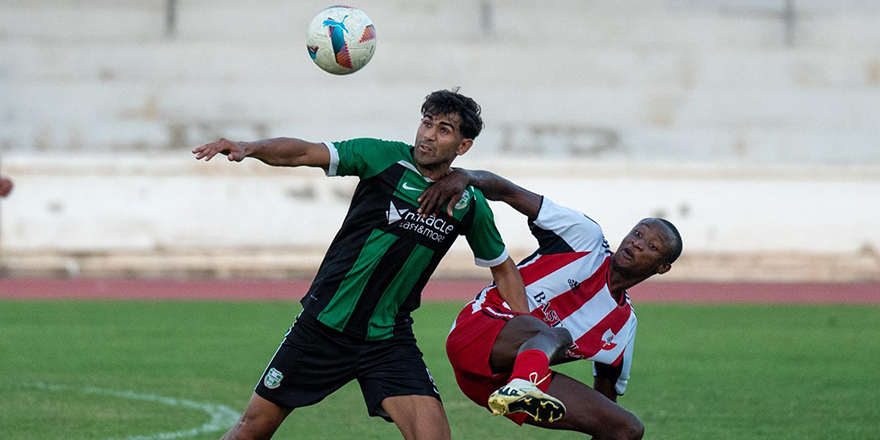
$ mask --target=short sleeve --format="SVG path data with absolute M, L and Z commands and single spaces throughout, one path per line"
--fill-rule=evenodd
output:
M 327 176 L 358 176 L 362 178 L 368 178 L 376 175 L 401 160 L 407 160 L 411 153 L 411 147 L 405 143 L 366 138 L 360 138 L 337 142 L 325 142 L 330 152 L 331 160 L 327 172 Z
M 597 223 L 581 212 L 556 204 L 544 196 L 537 218 L 529 224 L 533 234 L 539 241 L 539 252 L 546 254 L 566 252 L 576 252 L 593 251 L 606 243 L 602 229 Z
M 474 190 L 474 213 L 473 222 L 464 234 L 474 254 L 476 265 L 483 267 L 492 267 L 497 266 L 507 260 L 508 253 L 495 223 L 493 213 L 486 199 L 478 190 Z

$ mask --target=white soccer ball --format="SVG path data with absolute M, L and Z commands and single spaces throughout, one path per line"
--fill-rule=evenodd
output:
M 361 10 L 348 6 L 332 6 L 320 12 L 312 21 L 309 26 L 307 36 L 307 49 L 312 60 L 322 69 L 332 74 L 343 75 L 352 73 L 364 67 L 371 59 L 376 49 L 376 35 L 375 28 L 371 20 Z

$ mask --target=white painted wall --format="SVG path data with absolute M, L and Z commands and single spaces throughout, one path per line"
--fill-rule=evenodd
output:
M 17 180 L 13 196 L 0 202 L 0 247 L 3 267 L 47 267 L 28 259 L 38 255 L 160 255 L 176 252 L 286 253 L 321 252 L 331 239 L 347 207 L 354 180 L 322 178 L 320 171 L 277 171 L 256 163 L 236 167 L 194 163 L 187 151 L 217 138 L 251 139 L 285 135 L 314 140 L 374 137 L 411 141 L 423 98 L 429 91 L 460 85 L 483 106 L 487 127 L 461 165 L 492 169 L 563 203 L 580 207 L 601 223 L 614 244 L 638 218 L 662 213 L 682 227 L 687 251 L 708 256 L 795 253 L 846 260 L 862 255 L 868 275 L 880 279 L 878 230 L 880 163 L 880 2 L 799 0 L 789 15 L 784 0 L 626 0 L 620 1 L 448 0 L 362 0 L 357 3 L 376 22 L 379 44 L 375 59 L 362 71 L 347 77 L 329 76 L 312 65 L 304 47 L 305 26 L 328 2 L 313 0 L 179 0 L 174 34 L 166 33 L 166 0 L 0 1 L 0 8 L 0 172 Z M 521 220 L 506 207 L 496 207 L 499 225 L 510 246 L 527 253 L 533 245 Z M 215 264 L 204 258 L 194 268 Z M 452 253 L 466 253 L 463 242 Z
M 871 0 L 830 2 L 798 0 L 791 20 L 786 19 L 784 1 L 720 0 L 704 1 L 658 0 L 599 1 L 451 0 L 440 5 L 424 0 L 364 0 L 359 3 L 376 24 L 380 43 L 375 58 L 366 69 L 348 77 L 329 76 L 313 66 L 304 48 L 305 26 L 327 3 L 319 0 L 287 1 L 179 0 L 175 35 L 165 35 L 165 0 L 7 1 L 0 2 L 0 145 L 3 153 L 54 151 L 174 151 L 223 135 L 239 138 L 293 135 L 314 139 L 366 136 L 409 139 L 422 98 L 432 90 L 459 85 L 483 105 L 487 127 L 474 156 L 580 157 L 585 159 L 650 161 L 663 156 L 679 162 L 761 164 L 880 164 L 880 53 L 880 3 Z
M 5 252 L 57 252 L 76 253 L 269 248 L 300 248 L 325 249 L 335 234 L 347 210 L 357 178 L 327 178 L 319 169 L 282 169 L 269 167 L 253 159 L 237 165 L 219 158 L 207 163 L 194 161 L 188 151 L 164 155 L 12 157 L 3 166 L 17 178 L 13 195 L 2 202 L 2 245 Z M 562 204 L 580 209 L 601 224 L 613 246 L 641 217 L 662 216 L 678 224 L 689 254 L 756 254 L 786 252 L 846 255 L 880 247 L 880 231 L 875 225 L 880 216 L 880 167 L 754 167 L 608 164 L 579 161 L 488 161 L 463 157 L 457 165 L 491 169 Z M 509 247 L 525 252 L 535 247 L 523 218 L 505 205 L 494 204 L 497 222 Z M 454 248 L 459 252 L 469 252 L 464 241 Z

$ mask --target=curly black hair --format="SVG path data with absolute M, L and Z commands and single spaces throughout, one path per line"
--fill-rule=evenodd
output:
M 475 139 L 480 133 L 484 126 L 481 116 L 481 107 L 471 98 L 458 93 L 460 87 L 456 87 L 451 90 L 442 90 L 436 91 L 427 96 L 421 108 L 422 115 L 435 115 L 457 114 L 460 120 L 460 128 L 463 138 L 468 139 Z

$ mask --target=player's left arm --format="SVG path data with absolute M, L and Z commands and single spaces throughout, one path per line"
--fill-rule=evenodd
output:
M 529 313 L 529 308 L 524 283 L 518 269 L 512 259 L 509 256 L 504 262 L 496 266 L 490 268 L 494 280 L 498 290 L 499 296 L 510 306 L 511 310 L 523 313 Z

